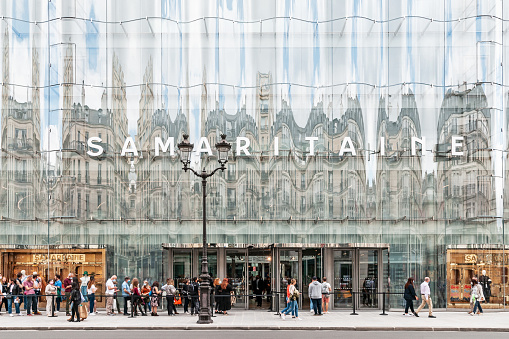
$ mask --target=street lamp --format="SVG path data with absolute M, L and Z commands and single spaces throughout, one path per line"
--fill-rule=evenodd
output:
M 210 277 L 208 271 L 207 248 L 206 223 L 206 190 L 207 178 L 213 175 L 219 170 L 223 171 L 226 169 L 225 165 L 228 161 L 228 154 L 231 149 L 231 144 L 226 141 L 226 135 L 221 133 L 221 141 L 215 144 L 218 154 L 218 161 L 220 166 L 208 174 L 203 167 L 201 174 L 189 167 L 191 160 L 191 156 L 194 145 L 188 140 L 189 136 L 190 135 L 184 134 L 182 142 L 177 145 L 180 155 L 180 159 L 183 164 L 183 169 L 186 173 L 189 170 L 202 179 L 202 192 L 203 226 L 203 250 L 201 268 L 202 272 L 200 276 L 201 283 L 200 288 L 200 307 L 199 318 L 197 323 L 202 324 L 212 323 L 210 305 Z

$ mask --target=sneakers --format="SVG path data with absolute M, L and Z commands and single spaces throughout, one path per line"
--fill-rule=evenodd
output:
M 286 315 L 282 313 L 281 316 L 282 320 L 285 320 L 286 319 Z
M 419 315 L 418 314 L 414 312 L 415 313 L 413 313 L 415 317 L 419 317 Z
M 91 311 L 90 315 L 94 315 L 95 317 L 96 314 L 92 312 Z
M 8 315 L 11 317 L 15 316 L 11 313 L 11 314 Z
M 430 318 L 436 318 L 436 316 L 432 315 L 427 316 Z
M 310 310 L 310 313 L 314 313 L 314 310 Z
M 295 319 L 301 321 L 303 319 L 299 317 L 298 317 Z

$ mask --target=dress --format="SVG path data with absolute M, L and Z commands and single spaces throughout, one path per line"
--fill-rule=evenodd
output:
M 152 307 L 157 307 L 158 305 L 158 294 L 156 292 L 156 287 L 152 287 L 151 304 Z
M 233 290 L 232 285 L 228 284 L 225 289 L 222 289 L 220 285 L 218 287 L 217 293 L 219 300 L 218 299 L 219 307 L 219 311 L 227 311 L 231 309 L 231 291 Z

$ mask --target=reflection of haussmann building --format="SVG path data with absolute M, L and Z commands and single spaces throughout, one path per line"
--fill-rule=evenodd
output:
M 22 269 L 40 272 L 46 279 L 55 274 L 93 272 L 101 287 L 111 274 L 162 281 L 171 276 L 179 283 L 200 273 L 202 221 L 202 183 L 192 174 L 184 172 L 175 148 L 186 133 L 197 148 L 211 145 L 212 153 L 193 154 L 191 168 L 210 171 L 218 166 L 214 146 L 222 133 L 233 146 L 225 171 L 207 179 L 207 218 L 210 270 L 214 277 L 231 278 L 238 296 L 236 308 L 253 308 L 254 301 L 241 295 L 252 291 L 252 280 L 258 275 L 271 282 L 272 290 L 284 289 L 289 278 L 296 278 L 305 295 L 311 276 L 327 276 L 333 288 L 333 308 L 351 308 L 357 291 L 357 306 L 376 309 L 381 303 L 380 292 L 400 292 L 409 276 L 419 281 L 429 275 L 435 307 L 468 308 L 471 278 L 489 279 L 487 308 L 506 308 L 509 298 L 506 219 L 508 202 L 507 78 L 503 48 L 494 52 L 487 44 L 501 46 L 506 32 L 484 29 L 501 23 L 497 7 L 477 3 L 433 8 L 424 14 L 415 6 L 403 6 L 382 12 L 364 2 L 347 1 L 345 7 L 326 0 L 324 6 L 279 1 L 276 6 L 221 7 L 221 18 L 211 18 L 204 1 L 180 4 L 179 10 L 165 3 L 133 3 L 141 10 L 132 17 L 119 1 L 100 3 L 77 0 L 75 5 L 50 2 L 47 9 L 31 3 L 26 13 L 12 4 L 0 3 L 4 19 L 0 23 L 1 68 L 0 157 L 0 272 L 10 277 Z M 89 155 L 91 137 L 105 151 L 99 156 Z M 387 299 L 391 308 L 403 307 L 403 300 L 395 293 Z M 121 155 L 127 138 L 134 140 L 129 151 Z M 361 294 L 370 285 L 370 296 Z M 307 296 L 298 301 L 306 307 Z M 248 142 L 247 153 L 239 150 Z

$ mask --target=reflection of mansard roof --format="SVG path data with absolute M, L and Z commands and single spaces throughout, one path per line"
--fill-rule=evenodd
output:
M 87 105 L 83 106 L 79 103 L 74 103 L 71 112 L 71 120 L 75 121 L 76 120 L 80 120 L 84 121 L 88 124 L 94 125 L 98 125 L 111 126 L 111 111 L 103 112 L 103 109 L 90 109 Z
M 168 118 L 168 134 L 173 137 L 178 138 L 180 137 L 179 133 L 182 131 L 188 132 L 188 125 L 187 120 L 185 114 L 183 114 L 181 110 L 180 110 L 173 122 L 169 116 Z
M 402 94 L 402 105 L 398 117 L 396 121 L 390 121 L 385 106 L 385 98 L 381 96 L 379 100 L 378 117 L 378 129 L 377 134 L 381 133 L 380 132 L 380 128 L 382 121 L 386 121 L 386 131 L 389 136 L 396 136 L 401 131 L 402 127 L 402 121 L 404 117 L 408 117 L 413 123 L 416 129 L 417 137 L 421 137 L 421 131 L 420 120 L 418 111 L 415 99 L 413 92 L 409 89 L 408 94 Z
M 482 112 L 486 118 L 490 118 L 490 112 L 485 94 L 481 85 L 476 85 L 474 88 L 460 92 L 454 91 L 450 89 L 447 92 L 441 106 L 438 124 L 438 134 L 439 136 L 446 121 L 454 114 L 461 114 L 475 110 Z
M 208 113 L 205 124 L 205 130 L 207 134 L 212 130 L 217 129 L 227 134 L 228 136 L 233 137 L 239 136 L 243 129 L 250 132 L 257 138 L 258 136 L 258 130 L 254 118 L 248 114 L 245 106 L 234 115 L 227 114 L 224 110 L 216 109 Z
M 157 109 L 152 115 L 151 123 L 151 127 L 152 131 L 158 127 L 164 127 L 162 128 L 169 126 L 170 122 L 170 120 L 166 110 L 164 109 Z
M 32 120 L 32 103 L 30 102 L 21 102 L 23 103 L 16 101 L 14 98 L 10 97 L 8 99 L 8 116 L 14 118 L 18 120 Z
M 327 132 L 330 136 L 339 135 L 348 129 L 348 124 L 349 120 L 354 120 L 356 123 L 359 129 L 363 139 L 364 139 L 364 129 L 362 112 L 359 101 L 355 98 L 348 98 L 348 107 L 345 113 L 339 118 L 334 118 L 331 122 L 328 118 L 323 109 L 323 102 L 319 102 L 316 106 L 313 107 L 306 123 L 305 127 L 298 126 L 294 118 L 293 112 L 290 106 L 283 99 L 281 110 L 277 113 L 272 132 L 274 136 L 281 129 L 283 124 L 287 125 L 292 135 L 292 139 L 296 145 L 297 144 L 305 141 L 305 137 L 310 136 L 318 124 L 324 124 L 324 132 Z

